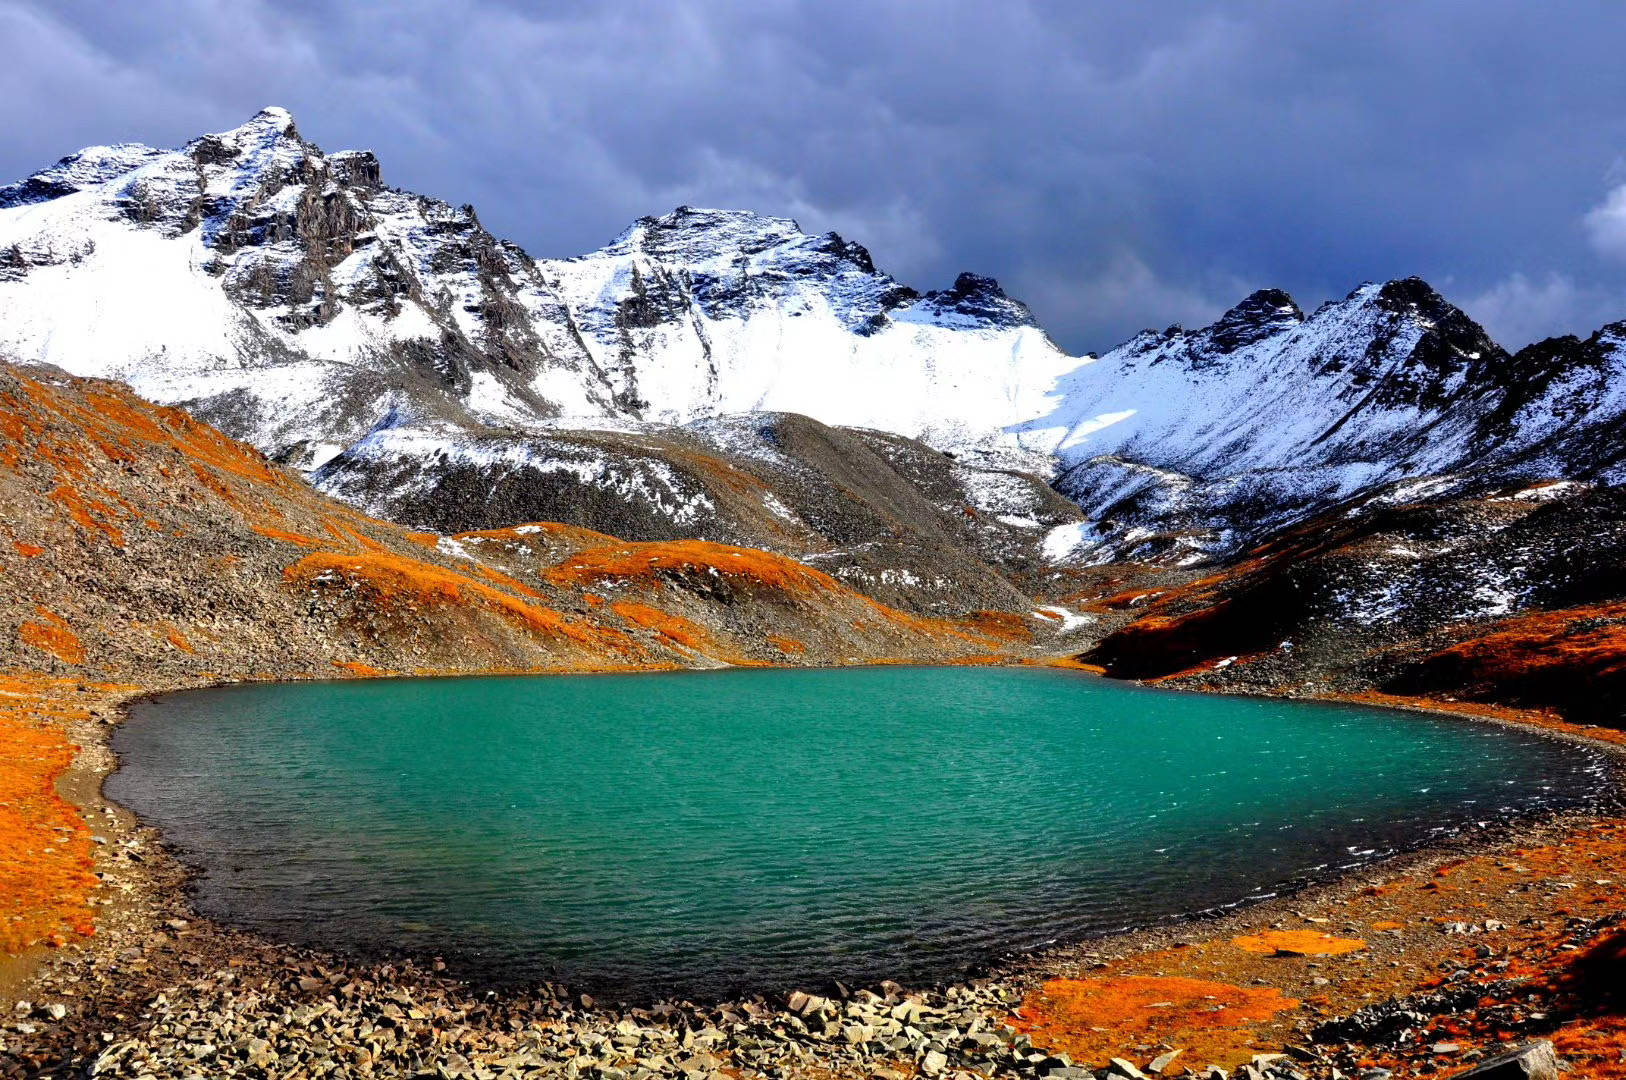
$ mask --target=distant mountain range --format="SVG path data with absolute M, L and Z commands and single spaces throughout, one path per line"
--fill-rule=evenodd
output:
M 268 108 L 242 126 L 167 151 L 131 144 L 88 148 L 0 191 L 0 355 L 126 382 L 149 400 L 178 405 L 307 473 L 318 487 L 383 517 L 449 531 L 554 519 L 643 540 L 691 536 L 769 547 L 811 561 L 856 586 L 914 609 L 1009 605 L 1045 592 L 1071 570 L 1130 558 L 1175 567 L 1229 556 L 1290 523 L 1407 482 L 1441 497 L 1531 478 L 1618 483 L 1626 473 L 1626 323 L 1508 353 L 1420 279 L 1365 285 L 1307 316 L 1285 292 L 1258 291 L 1204 329 L 1147 332 L 1100 356 L 1068 356 L 994 280 L 964 273 L 947 289 L 921 293 L 877 269 L 865 248 L 836 234 L 808 235 L 789 219 L 685 207 L 637 222 L 604 249 L 572 259 L 539 260 L 484 230 L 474 211 L 388 187 L 371 152 L 324 153 L 301 136 L 287 111 Z

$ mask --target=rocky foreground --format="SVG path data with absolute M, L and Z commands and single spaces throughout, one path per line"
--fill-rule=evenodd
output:
M 1626 881 L 1626 820 L 1582 817 L 1464 839 L 1456 846 L 1221 919 L 1085 943 L 1026 958 L 969 985 L 813 987 L 728 1002 L 610 1003 L 555 985 L 494 992 L 456 979 L 438 963 L 375 963 L 279 945 L 199 919 L 185 903 L 185 874 L 151 831 L 96 797 L 98 778 L 114 765 L 105 741 L 133 690 L 41 679 L 8 681 L 0 723 L 31 723 L 80 747 L 55 783 L 41 788 L 70 811 L 47 844 L 83 854 L 84 878 L 62 878 L 61 890 L 63 929 L 0 969 L 0 1077 L 584 1077 L 611 1080 L 734 1077 L 1047 1077 L 1051 1080 L 1188 1076 L 1283 1080 L 1448 1075 L 1491 1061 L 1511 1044 L 1535 1046 L 1528 1061 L 1564 1060 L 1576 1076 L 1626 1078 Z M 1489 1076 L 1557 1076 L 1530 1070 Z

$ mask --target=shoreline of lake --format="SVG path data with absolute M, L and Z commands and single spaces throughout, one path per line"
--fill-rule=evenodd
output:
M 285 1004 L 342 985 L 307 973 L 314 968 L 346 972 L 344 982 L 371 981 L 366 994 L 345 1004 L 361 1008 L 417 986 L 447 1001 L 481 1002 L 482 994 L 433 971 L 397 965 L 360 965 L 307 950 L 284 948 L 196 918 L 185 897 L 186 873 L 149 831 L 101 799 L 99 786 L 113 765 L 106 737 L 130 701 L 167 691 L 127 689 L 92 694 L 91 716 L 73 726 L 83 748 L 62 786 L 88 816 L 101 819 L 98 869 L 107 874 L 98 935 L 55 950 L 41 949 L 4 965 L 0 993 L 6 1004 L 56 994 L 71 1001 L 84 993 L 58 994 L 91 985 L 99 972 L 116 974 L 133 996 L 188 985 L 197 993 L 201 981 L 183 978 L 218 962 L 221 971 L 255 971 Z M 975 1006 L 1006 1049 L 1012 1045 L 994 1022 L 1025 1006 L 1007 999 L 1014 993 L 1025 1003 L 1051 978 L 1090 975 L 1149 954 L 1187 951 L 1196 943 L 1224 942 L 1225 937 L 1295 919 L 1318 905 L 1341 906 L 1365 891 L 1450 862 L 1544 842 L 1562 848 L 1569 837 L 1611 820 L 1601 807 L 1599 813 L 1523 823 L 1504 835 L 1460 837 L 1342 875 L 1301 892 L 1209 918 L 1097 938 L 1026 956 L 992 972 L 972 989 L 950 987 L 956 1002 L 935 991 L 914 992 L 928 1009 L 941 1007 L 945 1014 Z M 548 996 L 506 995 L 511 1004 L 529 1000 L 551 1027 L 561 1024 L 578 1034 L 613 1029 L 628 1017 Z M 821 1062 L 870 1074 L 865 1042 L 848 1043 L 839 1023 L 833 1039 L 811 1032 L 799 1044 L 813 1056 L 795 1067 Z M 104 1016 L 71 1011 L 64 1020 L 26 1018 L 12 1023 L 33 1024 L 44 1046 L 77 1027 L 85 1033 L 87 1051 L 98 1049 Z M 716 1017 L 738 1010 L 704 1008 L 651 1017 L 649 1023 L 693 1031 L 716 1026 Z M 792 1031 L 781 1000 L 752 1006 L 770 1012 L 775 1022 Z M 1604 749 L 1618 765 L 1621 746 L 1591 738 L 1587 744 Z M 936 1071 L 950 1074 L 974 1063 L 948 1057 Z M 1032 1063 L 1010 1058 L 1010 1072 L 1037 1075 Z M 1519 716 L 1481 718 L 1531 729 Z M 3 1032 L 9 1049 L 16 1051 L 23 1037 L 14 1030 Z M 1539 727 L 1545 734 L 1584 740 L 1583 734 Z M 109 860 L 112 851 L 124 851 L 135 859 Z M 1271 957 L 1257 963 L 1293 963 L 1294 959 Z M 1277 1029 L 1266 1025 L 1259 1037 L 1267 1041 Z M 131 960 L 130 950 L 137 949 L 145 959 Z M 843 1002 L 836 1011 L 844 1013 L 853 1002 Z M 1367 950 L 1389 943 L 1375 939 Z

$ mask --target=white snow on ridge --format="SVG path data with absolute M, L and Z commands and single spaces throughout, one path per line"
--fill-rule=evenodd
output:
M 1354 457 L 1362 444 L 1382 445 L 1419 424 L 1419 410 L 1408 405 L 1387 409 L 1367 405 L 1358 426 L 1343 433 L 1335 425 L 1365 397 L 1365 350 L 1373 340 L 1387 340 L 1381 363 L 1403 368 L 1425 329 L 1417 321 L 1393 314 L 1378 304 L 1380 286 L 1368 285 L 1284 332 L 1272 333 L 1212 360 L 1191 351 L 1205 347 L 1197 335 L 1181 331 L 1165 338 L 1146 333 L 1090 363 L 1077 366 L 1055 384 L 1054 410 L 1020 425 L 1023 443 L 1053 450 L 1065 463 L 1111 454 L 1201 477 L 1233 472 L 1242 457 L 1252 469 L 1297 468 Z M 1330 358 L 1349 357 L 1342 372 L 1326 370 Z M 1355 471 L 1350 487 L 1369 482 Z
M 1002 431 L 1047 409 L 1046 391 L 1075 363 L 1033 325 L 992 321 L 924 300 L 896 300 L 908 291 L 871 267 L 861 249 L 802 233 L 793 222 L 746 213 L 685 210 L 636 225 L 604 250 L 574 259 L 512 264 L 505 287 L 532 322 L 516 332 L 535 335 L 549 357 L 524 376 L 496 369 L 476 372 L 452 400 L 477 423 L 587 427 L 633 420 L 680 424 L 721 414 L 776 410 L 805 413 L 823 421 L 927 437 L 944 448 L 1017 443 Z M 0 274 L 0 348 L 21 360 L 54 363 L 75 374 L 121 378 L 145 395 L 171 404 L 240 389 L 258 396 L 272 366 L 329 363 L 389 375 L 395 346 L 418 341 L 435 347 L 451 331 L 480 347 L 489 340 L 487 282 L 473 265 L 450 257 L 447 237 L 478 229 L 463 212 L 400 192 L 355 190 L 324 181 L 319 197 L 347 203 L 361 230 L 352 250 L 329 268 L 305 312 L 245 303 L 266 280 L 287 281 L 302 273 L 303 249 L 291 239 L 256 243 L 222 239 L 234 229 L 285 230 L 313 195 L 289 177 L 325 171 L 346 155 L 326 155 L 298 139 L 284 110 L 267 110 L 248 124 L 170 152 L 140 147 L 92 148 L 35 179 L 80 189 L 69 195 L 0 208 L 0 251 L 15 248 L 25 267 Z M 665 289 L 675 307 L 655 324 L 627 329 L 622 312 L 636 291 Z M 374 294 L 381 275 L 394 281 L 402 267 L 419 286 L 389 303 L 346 298 Z M 201 229 L 185 225 L 198 183 L 209 198 Z M 132 192 L 153 203 L 152 222 L 131 220 Z M 278 431 L 315 441 L 332 435 L 315 427 L 295 433 L 287 416 Z M 611 405 L 613 391 L 638 404 Z
M 828 238 L 803 235 L 791 221 L 744 213 L 685 210 L 631 229 L 607 249 L 575 259 L 545 262 L 542 269 L 572 310 L 580 312 L 585 344 L 597 365 L 649 400 L 646 419 L 681 424 L 712 415 L 766 411 L 800 412 L 830 424 L 873 428 L 921 437 L 943 446 L 1000 438 L 1002 430 L 1041 412 L 1055 380 L 1077 364 L 1033 325 L 1001 326 L 959 315 L 945 316 L 920 301 L 890 310 L 873 328 L 858 316 L 879 311 L 881 298 L 899 288 L 892 280 L 827 253 Z M 623 363 L 624 328 L 612 317 L 623 297 L 635 289 L 662 290 L 681 277 L 695 290 L 695 303 L 683 316 L 636 334 L 637 356 Z
M 1040 530 L 1052 524 L 1020 481 L 999 479 L 999 469 L 1051 478 L 1103 525 L 1063 524 L 1043 534 L 1051 563 L 1083 563 L 1118 544 L 1147 541 L 1185 562 L 1375 486 L 1445 476 L 1485 457 L 1483 414 L 1505 404 L 1503 451 L 1519 453 L 1519 478 L 1563 479 L 1592 425 L 1626 414 L 1626 324 L 1601 331 L 1585 361 L 1556 366 L 1536 391 L 1496 399 L 1505 354 L 1420 281 L 1368 284 L 1306 316 L 1282 293 L 1258 292 L 1206 329 L 1146 332 L 1099 357 L 1066 355 L 995 282 L 965 274 L 948 290 L 920 295 L 874 267 L 866 250 L 833 234 L 808 235 L 791 219 L 686 207 L 636 223 L 603 249 L 576 258 L 535 260 L 485 232 L 472 212 L 383 186 L 369 153 L 325 154 L 300 136 L 286 110 L 268 109 L 241 126 L 167 151 L 130 144 L 92 147 L 0 192 L 0 355 L 127 382 L 146 398 L 186 405 L 240 437 L 313 470 L 350 449 L 354 462 L 414 459 L 423 479 L 432 460 L 552 469 L 681 515 L 700 511 L 656 465 L 554 453 L 546 439 L 557 428 L 630 432 L 676 423 L 725 450 L 797 467 L 752 429 L 751 413 L 796 412 L 833 424 L 911 435 L 960 458 L 958 477 L 976 511 L 1012 528 Z M 1434 478 L 1385 498 L 1440 496 L 1453 481 Z M 1626 478 L 1624 463 L 1595 479 Z
M 714 501 L 705 493 L 688 489 L 664 460 L 623 455 L 615 458 L 577 446 L 553 447 L 543 439 L 528 441 L 471 437 L 454 429 L 422 427 L 381 427 L 346 450 L 342 463 L 351 468 L 332 468 L 314 477 L 318 489 L 373 513 L 381 513 L 400 497 L 424 494 L 439 474 L 420 465 L 433 459 L 443 466 L 470 465 L 495 472 L 521 470 L 572 475 L 582 485 L 611 491 L 627 501 L 645 503 L 677 525 L 691 525 L 716 509 Z M 380 466 L 379 474 L 401 476 L 394 486 L 381 491 L 368 482 L 372 474 L 353 466 L 370 462 Z
M 1064 606 L 1056 605 L 1042 605 L 1035 610 L 1045 616 L 1060 622 L 1059 632 L 1065 634 L 1084 626 L 1093 624 L 1096 620 L 1092 615 L 1074 612 Z

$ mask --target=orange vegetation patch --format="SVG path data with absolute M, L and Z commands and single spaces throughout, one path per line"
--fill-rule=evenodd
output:
M 1080 606 L 1092 611 L 1109 612 L 1120 611 L 1142 606 L 1164 595 L 1164 591 L 1144 589 L 1132 589 L 1097 598 L 1085 599 L 1079 602 Z
M 90 934 L 94 930 L 87 898 L 95 886 L 89 830 L 74 809 L 56 793 L 55 783 L 74 760 L 74 748 L 61 730 L 42 722 L 37 694 L 43 682 L 9 677 L 0 686 L 0 856 L 0 950 L 14 954 L 36 942 L 65 943 L 64 933 Z
M 1496 629 L 1433 654 L 1393 687 L 1405 691 L 1442 692 L 1473 698 L 1557 706 L 1568 714 L 1585 716 L 1597 712 L 1618 717 L 1605 703 L 1626 691 L 1626 602 L 1526 615 L 1497 624 Z
M 16 469 L 26 461 L 55 471 L 54 478 L 41 478 L 71 520 L 87 533 L 104 535 L 116 548 L 125 545 L 118 518 L 146 519 L 117 494 L 86 480 L 93 473 L 96 452 L 126 470 L 151 469 L 169 478 L 190 473 L 199 485 L 240 510 L 245 484 L 285 489 L 294 483 L 255 451 L 194 420 L 182 410 L 154 406 L 117 387 L 76 380 L 64 386 L 18 377 L 15 391 L 0 394 L 0 433 L 12 440 L 0 448 L 0 458 Z
M 1232 943 L 1243 950 L 1263 955 L 1300 956 L 1336 956 L 1364 950 L 1368 945 L 1360 939 L 1340 938 L 1311 930 L 1273 930 L 1254 935 L 1233 938 Z
M 416 544 L 432 549 L 437 548 L 440 538 L 439 534 L 431 532 L 407 532 L 406 539 Z
M 638 626 L 652 630 L 669 641 L 686 648 L 696 650 L 706 650 L 712 646 L 710 636 L 704 628 L 688 619 L 646 605 L 630 602 L 615 602 L 610 605 L 611 611 Z
M 1106 675 L 1106 669 L 1099 665 L 1085 662 L 1074 657 L 1067 656 L 1024 659 L 1022 663 L 1029 666 L 1038 666 L 1059 668 L 1082 671 L 1098 675 Z
M 244 504 L 230 485 L 213 468 L 193 461 L 190 466 L 195 476 L 202 485 L 234 509 L 243 510 Z
M 828 575 L 789 558 L 764 551 L 699 541 L 671 541 L 606 546 L 581 551 L 545 572 L 548 581 L 561 585 L 584 585 L 610 581 L 653 581 L 664 577 L 711 575 L 738 583 L 774 589 L 792 595 L 814 592 L 849 591 Z
M 307 556 L 284 571 L 287 583 L 309 587 L 324 581 L 340 581 L 364 593 L 378 609 L 387 611 L 407 607 L 454 607 L 481 608 L 494 612 L 524 630 L 593 647 L 610 647 L 605 630 L 574 622 L 550 609 L 529 605 L 515 597 L 460 574 L 421 561 L 383 553 L 350 553 L 320 552 Z
M 1229 1068 L 1249 1060 L 1260 1048 L 1255 1045 L 1254 1027 L 1300 1005 L 1274 988 L 1247 987 L 1180 976 L 1114 976 L 1098 978 L 1050 980 L 1027 997 L 1014 1024 L 1042 1048 L 1066 1052 L 1081 1063 L 1104 1064 L 1130 1046 L 1165 1043 L 1184 1049 L 1183 1059 L 1195 1066 L 1215 1063 Z
M 388 675 L 386 671 L 360 661 L 332 661 L 334 667 L 357 677 L 378 677 Z
M 978 610 L 960 620 L 966 627 L 984 636 L 1012 642 L 1030 642 L 1033 637 L 1033 629 L 1026 617 L 1009 612 L 989 610 Z
M 77 665 L 84 663 L 85 651 L 79 638 L 73 632 L 66 621 L 43 606 L 36 606 L 36 613 L 42 621 L 26 621 L 20 626 L 19 635 L 24 643 L 47 652 L 63 662 Z
M 527 597 L 535 599 L 543 599 L 542 594 L 512 577 L 483 564 L 475 563 L 476 567 L 479 573 L 489 580 L 504 587 Z
M 252 531 L 260 535 L 305 547 L 316 548 L 322 546 L 323 541 L 298 533 L 285 530 L 270 526 L 257 525 L 252 527 Z
M 289 482 L 257 451 L 233 440 L 211 427 L 196 420 L 182 409 L 151 405 L 125 392 L 111 392 L 87 387 L 83 395 L 92 408 L 88 411 L 76 409 L 60 398 L 49 403 L 73 421 L 97 434 L 104 434 L 124 446 L 139 450 L 142 443 L 173 446 L 195 460 L 257 485 L 285 487 Z M 30 390 L 42 391 L 47 388 L 31 383 Z
M 172 625 L 164 625 L 166 640 L 175 648 L 189 654 L 196 653 L 190 642 L 180 630 Z
M 805 653 L 806 649 L 805 643 L 797 639 L 785 636 L 770 634 L 766 636 L 766 640 L 782 653 L 789 655 L 797 655 Z
M 362 550 L 378 552 L 388 552 L 385 546 L 351 526 L 330 516 L 324 519 L 323 524 L 332 537 L 341 541 L 354 543 Z
M 111 522 L 115 512 L 112 508 L 99 501 L 85 496 L 76 489 L 66 484 L 60 484 L 50 492 L 50 498 L 64 508 L 75 523 L 88 533 L 102 533 L 114 547 L 124 547 L 123 531 Z
M 45 550 L 43 547 L 36 545 L 14 540 L 12 542 L 14 548 L 18 554 L 25 558 L 33 558 L 43 554 Z

